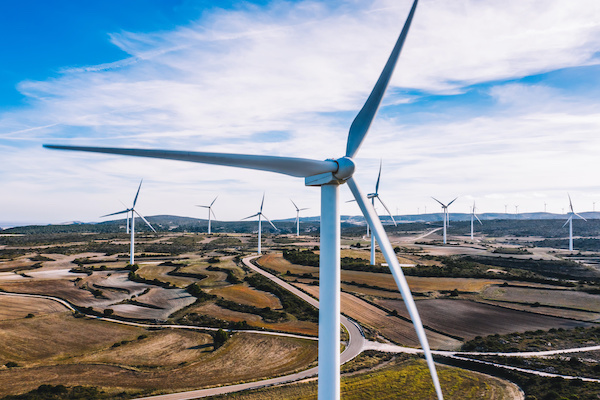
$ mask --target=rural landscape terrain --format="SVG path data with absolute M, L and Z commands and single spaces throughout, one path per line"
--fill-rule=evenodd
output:
M 123 220 L 104 223 L 17 227 L 0 232 L 0 399 L 74 398 L 79 399 L 128 399 L 256 382 L 257 389 L 205 397 L 219 399 L 316 399 L 316 384 L 319 278 L 319 221 L 303 221 L 300 237 L 295 235 L 295 223 L 279 222 L 280 231 L 263 232 L 263 255 L 256 256 L 257 237 L 254 223 L 213 223 L 214 234 L 206 234 L 206 221 L 163 216 L 147 218 L 157 229 L 157 234 L 141 228 L 136 240 L 136 264 L 129 264 L 129 239 Z M 556 220 L 491 220 L 480 226 L 475 239 L 470 240 L 468 222 L 451 222 L 448 243 L 442 244 L 440 223 L 419 222 L 385 226 L 413 294 L 438 366 L 442 388 L 446 399 L 599 399 L 600 387 L 600 261 L 599 219 L 577 225 L 576 252 L 566 251 L 567 239 Z M 341 349 L 352 355 L 343 365 L 342 394 L 343 399 L 431 399 L 434 392 L 412 323 L 383 257 L 377 252 L 375 265 L 370 264 L 370 240 L 363 225 L 344 223 L 342 229 L 341 309 L 344 316 Z M 289 384 L 264 386 L 261 381 L 279 377 Z M 349 326 L 361 333 L 358 343 Z M 349 349 L 356 342 L 360 349 Z

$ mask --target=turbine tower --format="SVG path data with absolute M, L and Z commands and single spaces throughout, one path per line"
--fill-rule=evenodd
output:
M 574 212 L 574 211 L 571 199 L 569 194 L 568 193 L 570 211 L 569 213 L 569 217 L 563 226 L 563 227 L 567 225 L 568 222 L 569 226 L 569 251 L 573 252 L 573 232 L 572 227 L 573 217 L 576 216 L 584 220 L 584 221 L 588 221 L 585 218 L 578 214 Z
M 150 229 L 156 233 L 156 230 L 152 226 L 135 208 L 143 180 L 143 178 L 140 182 L 137 192 L 134 199 L 132 207 L 125 210 L 101 216 L 101 217 L 105 217 L 122 214 L 127 214 L 127 229 L 130 234 L 130 265 L 134 265 L 135 243 L 135 213 L 150 227 Z M 129 213 L 131 213 L 131 219 L 129 219 Z
M 216 218 L 216 214 L 215 216 L 213 209 L 212 211 L 212 207 L 218 197 L 218 196 L 214 198 L 214 199 L 210 204 L 209 206 L 203 205 L 197 205 L 197 207 L 207 208 L 208 210 L 208 233 L 210 236 L 211 232 L 211 214 Z
M 470 237 L 472 241 L 474 238 L 474 219 L 477 219 L 482 226 L 482 222 L 481 221 L 476 214 L 476 212 L 475 201 L 472 207 L 471 222 L 471 232 Z
M 432 198 L 436 201 L 442 206 L 443 212 L 443 243 L 446 244 L 447 242 L 447 230 L 448 212 L 448 208 L 457 198 L 457 197 L 446 205 L 437 199 L 433 197 Z
M 298 235 L 299 237 L 299 215 L 300 211 L 306 210 L 310 208 L 298 208 L 298 207 L 290 198 L 290 200 L 296 209 L 297 214 L 296 217 L 297 237 Z
M 347 183 L 362 212 L 378 241 L 407 307 L 426 359 L 438 400 L 443 398 L 432 355 L 423 326 L 408 285 L 386 233 L 374 209 L 359 187 L 353 176 L 356 167 L 354 158 L 366 136 L 378 109 L 393 72 L 410 27 L 419 0 L 414 0 L 406 21 L 387 62 L 370 95 L 352 123 L 349 131 L 345 156 L 336 159 L 320 160 L 273 156 L 213 153 L 163 150 L 107 148 L 55 145 L 44 145 L 48 148 L 146 157 L 212 164 L 267 171 L 305 178 L 305 186 L 317 186 L 321 188 L 320 275 L 320 299 L 318 360 L 319 364 L 318 381 L 318 400 L 340 400 L 340 231 L 339 186 Z
M 264 193 L 259 211 L 259 212 L 248 217 L 241 219 L 244 220 L 258 216 L 258 243 L 257 254 L 261 254 L 261 234 L 262 228 L 261 221 L 261 217 L 264 217 L 277 231 L 277 229 L 273 223 L 263 214 L 262 209 L 263 211 L 264 199 L 265 195 Z
M 373 192 L 367 195 L 367 198 L 371 200 L 373 208 L 374 210 L 375 203 L 375 199 L 379 200 L 379 201 L 388 213 L 390 216 L 395 226 L 398 226 L 394 219 L 392 214 L 388 208 L 383 202 L 380 197 L 378 192 L 380 181 L 382 166 L 382 162 L 380 159 L 380 166 L 374 194 Z M 371 235 L 371 248 L 370 265 L 376 265 L 375 259 L 375 255 L 376 243 L 374 235 Z

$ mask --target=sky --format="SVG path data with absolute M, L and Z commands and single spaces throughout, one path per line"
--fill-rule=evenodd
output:
M 305 186 L 302 179 L 272 173 L 172 161 L 50 150 L 42 148 L 42 143 L 260 154 L 321 159 L 342 157 L 350 124 L 370 93 L 401 29 L 412 3 L 408 0 L 258 1 L 159 0 L 43 1 L 0 2 L 0 55 L 0 225 L 103 221 L 99 216 L 123 209 L 132 202 L 141 178 L 143 182 L 137 208 L 145 216 L 167 214 L 206 218 L 204 206 L 218 196 L 213 209 L 219 220 L 237 220 L 256 213 L 265 192 L 264 212 L 271 220 L 296 217 L 290 198 L 309 216 L 319 215 L 319 189 Z M 380 162 L 382 167 L 380 195 L 395 215 L 441 211 L 431 196 L 452 204 L 450 212 L 468 212 L 475 201 L 479 213 L 500 212 L 568 212 L 570 193 L 576 213 L 600 208 L 599 160 L 600 142 L 600 3 L 596 0 L 508 0 L 501 2 L 474 0 L 421 0 L 392 81 L 369 133 L 355 159 L 357 167 L 355 177 L 365 192 L 373 192 Z M 346 187 L 341 188 L 341 213 L 349 216 L 361 213 Z

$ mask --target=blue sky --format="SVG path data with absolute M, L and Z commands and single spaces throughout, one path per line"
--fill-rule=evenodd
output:
M 294 217 L 290 197 L 310 215 L 318 214 L 318 190 L 304 187 L 302 180 L 266 173 L 166 161 L 61 152 L 42 149 L 42 143 L 177 149 L 278 155 L 323 159 L 342 155 L 348 128 L 377 78 L 406 17 L 411 2 L 394 0 L 282 1 L 64 1 L 16 1 L 0 5 L 1 54 L 0 73 L 0 180 L 4 195 L 0 197 L 0 222 L 28 222 L 97 221 L 101 215 L 123 208 L 119 200 L 130 202 L 140 179 L 144 178 L 139 204 L 144 215 L 169 214 L 205 217 L 195 205 L 209 202 L 218 194 L 217 218 L 233 220 L 255 213 L 265 191 L 265 213 L 272 219 Z M 366 192 L 373 189 L 380 158 L 384 164 L 380 194 L 391 209 L 402 214 L 440 211 L 430 195 L 448 201 L 460 195 L 450 211 L 466 212 L 475 200 L 480 212 L 503 212 L 505 205 L 525 211 L 563 212 L 570 192 L 577 212 L 591 210 L 600 193 L 596 172 L 598 166 L 600 119 L 600 3 L 595 0 L 512 0 L 501 2 L 422 0 L 385 100 L 357 159 L 357 178 Z M 359 214 L 356 204 L 342 204 L 343 214 Z

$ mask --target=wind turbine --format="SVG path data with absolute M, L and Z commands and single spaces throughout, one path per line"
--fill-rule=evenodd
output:
M 212 211 L 212 207 L 218 197 L 218 195 L 211 203 L 209 206 L 201 205 L 197 205 L 197 207 L 207 208 L 208 210 L 208 233 L 210 236 L 211 232 L 211 214 L 216 218 L 216 214 L 215 216 L 213 209 Z
M 567 225 L 568 222 L 569 226 L 569 251 L 573 251 L 573 233 L 572 226 L 573 216 L 577 216 L 585 221 L 587 221 L 585 218 L 578 214 L 574 212 L 574 211 L 571 199 L 569 194 L 568 193 L 570 212 L 569 211 L 570 216 L 569 217 L 563 226 L 563 227 Z
M 134 265 L 135 243 L 134 244 L 135 232 L 135 213 L 150 227 L 150 229 L 156 233 L 156 230 L 152 226 L 135 208 L 141 187 L 143 180 L 143 178 L 140 183 L 133 202 L 132 207 L 125 210 L 101 216 L 104 217 L 122 214 L 127 214 L 127 227 L 130 234 L 130 265 Z M 129 213 L 131 213 L 131 219 L 129 219 Z
M 373 208 L 374 210 L 375 203 L 375 199 L 378 199 L 390 216 L 395 226 L 398 226 L 394 219 L 392 214 L 388 208 L 383 202 L 380 197 L 378 192 L 380 181 L 382 166 L 382 162 L 380 159 L 380 166 L 374 194 L 373 192 L 367 195 L 367 198 L 371 200 Z M 374 235 L 371 235 L 371 252 L 370 261 L 371 265 L 375 265 L 375 253 L 376 243 Z
M 244 220 L 258 216 L 258 247 L 257 254 L 261 254 L 261 230 L 262 232 L 261 225 L 261 217 L 264 217 L 273 227 L 273 228 L 277 229 L 273 223 L 262 213 L 264 202 L 265 193 L 263 196 L 259 212 L 248 217 L 241 219 Z
M 298 207 L 290 198 L 290 200 L 296 209 L 297 214 L 296 217 L 297 232 L 297 236 L 299 236 L 299 212 L 305 210 L 310 209 L 308 208 L 298 208 Z
M 54 145 L 44 145 L 48 148 L 146 157 L 212 164 L 268 171 L 304 178 L 306 186 L 317 186 L 321 188 L 320 275 L 319 349 L 318 400 L 336 400 L 340 398 L 340 235 L 339 186 L 347 182 L 364 216 L 374 233 L 401 293 L 412 320 L 429 368 L 438 400 L 443 398 L 433 359 L 421 320 L 409 287 L 382 224 L 373 208 L 353 177 L 356 165 L 353 160 L 366 136 L 380 104 L 398 59 L 410 27 L 418 2 L 414 0 L 406 21 L 387 62 L 371 93 L 350 127 L 345 156 L 336 159 L 320 160 L 274 156 L 230 154 L 164 150 L 110 148 Z
M 447 228 L 448 212 L 448 208 L 457 198 L 454 199 L 446 205 L 437 199 L 433 197 L 432 198 L 436 201 L 442 206 L 443 212 L 443 243 L 446 244 L 447 242 Z
M 482 226 L 482 222 L 481 221 L 476 214 L 476 212 L 475 201 L 472 208 L 471 221 L 471 234 L 470 236 L 472 241 L 474 238 L 474 219 L 477 219 Z

